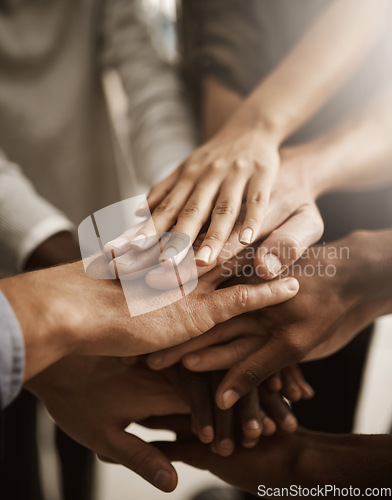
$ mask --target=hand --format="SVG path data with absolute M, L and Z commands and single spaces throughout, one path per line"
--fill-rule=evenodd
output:
M 30 378 L 46 367 L 70 353 L 112 356 L 131 356 L 151 352 L 184 342 L 207 331 L 217 324 L 239 314 L 270 305 L 292 298 L 298 292 L 298 281 L 291 279 L 285 282 L 257 285 L 239 285 L 221 290 L 214 290 L 225 279 L 218 268 L 199 280 L 197 287 L 188 295 L 172 304 L 142 315 L 131 317 L 119 281 L 93 279 L 86 276 L 81 262 L 68 265 L 6 279 L 0 282 L 0 287 L 10 302 L 19 320 L 25 338 L 26 354 L 25 379 Z M 101 265 L 102 274 L 108 268 L 103 258 L 97 265 Z
M 319 240 L 323 232 L 323 222 L 315 201 L 319 192 L 318 182 L 313 180 L 314 154 L 310 155 L 306 147 L 298 146 L 294 148 L 287 148 L 281 151 L 281 160 L 282 164 L 272 190 L 270 201 L 265 218 L 256 235 L 256 240 L 264 240 L 257 250 L 252 250 L 254 258 L 254 263 L 259 275 L 267 279 L 272 279 L 276 277 L 298 260 L 308 248 Z M 247 245 L 240 244 L 239 239 L 245 216 L 244 206 L 231 234 L 217 259 L 219 264 L 223 264 L 241 252 Z M 169 288 L 176 285 L 172 281 L 169 270 L 162 266 L 162 274 L 148 273 L 146 279 L 147 283 L 153 288 L 162 289 Z M 203 275 L 217 264 L 211 261 L 211 265 L 198 268 L 198 274 Z M 205 234 L 201 234 L 194 247 L 198 248 L 203 240 Z M 177 245 L 182 242 L 182 247 L 177 248 L 178 252 L 183 249 L 184 241 L 180 239 Z M 183 266 L 182 276 L 186 273 L 186 266 Z M 131 268 L 132 273 L 136 271 Z
M 223 456 L 229 456 L 234 451 L 238 433 L 242 446 L 252 449 L 258 442 L 260 437 L 274 434 L 278 428 L 283 432 L 291 433 L 297 429 L 297 421 L 290 409 L 281 396 L 285 395 L 297 402 L 301 397 L 308 398 L 313 396 L 313 391 L 309 393 L 309 388 L 298 369 L 292 366 L 290 374 L 288 368 L 281 379 L 279 374 L 267 381 L 257 389 L 253 390 L 239 401 L 235 407 L 225 411 L 220 410 L 215 404 L 214 397 L 216 388 L 224 376 L 224 372 L 216 372 L 200 373 L 190 372 L 179 365 L 176 369 L 180 374 L 181 387 L 184 397 L 189 403 L 191 409 L 192 423 L 192 431 L 204 444 L 211 444 L 212 451 Z
M 66 358 L 52 366 L 30 381 L 27 386 L 43 403 L 58 426 L 72 438 L 107 460 L 117 462 L 134 471 L 156 487 L 164 491 L 171 491 L 176 487 L 177 475 L 169 460 L 155 447 L 130 434 L 125 430 L 131 423 L 153 416 L 188 413 L 188 406 L 162 374 L 153 372 L 144 365 L 125 366 L 119 359 L 74 356 Z
M 293 434 L 279 434 L 261 439 L 258 445 L 250 450 L 239 448 L 229 457 L 223 458 L 213 453 L 207 446 L 190 439 L 186 431 L 190 417 L 161 417 L 144 423 L 152 428 L 169 429 L 177 431 L 178 441 L 168 443 L 155 443 L 171 460 L 183 462 L 195 467 L 208 470 L 233 486 L 254 495 L 258 494 L 264 498 L 274 498 L 274 488 L 289 488 L 295 485 L 298 493 L 300 488 L 314 488 L 312 495 L 316 495 L 318 486 L 332 488 L 332 484 L 341 489 L 366 488 L 391 487 L 390 469 L 392 462 L 392 437 L 384 435 L 377 436 L 337 435 L 312 432 L 302 428 Z M 325 491 L 325 496 L 329 496 L 332 490 Z
M 216 454 L 206 445 L 189 438 L 185 439 L 179 438 L 175 443 L 155 443 L 172 461 L 182 462 L 203 470 L 207 470 L 232 486 L 253 495 L 257 494 L 259 484 L 274 487 L 281 487 L 293 484 L 303 484 L 298 482 L 298 470 L 303 468 L 302 461 L 302 455 L 305 451 L 300 448 L 304 445 L 304 439 L 301 431 L 293 434 L 284 434 L 278 433 L 268 437 L 262 437 L 257 445 L 250 449 L 239 447 L 229 456 L 222 457 Z M 160 429 L 167 428 L 172 430 L 170 418 L 152 420 L 147 424 Z M 308 463 L 312 471 L 315 464 Z
M 372 276 L 372 282 L 362 274 L 362 266 L 366 264 L 370 273 L 372 268 L 369 258 L 374 248 L 374 236 L 356 233 L 330 247 L 316 247 L 312 249 L 313 257 L 302 259 L 294 271 L 300 282 L 301 287 L 298 296 L 289 303 L 236 319 L 211 331 L 201 338 L 189 342 L 186 348 L 191 354 L 185 356 L 182 361 L 185 367 L 194 371 L 204 371 L 230 369 L 217 391 L 216 398 L 217 405 L 222 409 L 230 408 L 237 400 L 283 367 L 302 361 L 326 356 L 340 349 L 379 314 L 388 310 L 391 299 L 370 300 L 382 292 L 376 272 Z M 148 357 L 150 366 L 163 367 L 174 359 L 171 350 Z M 350 260 L 344 258 L 348 248 L 350 253 Z M 305 270 L 311 270 L 313 275 L 307 277 Z M 326 275 L 334 270 L 333 278 Z M 174 355 L 175 360 L 178 355 L 178 350 Z M 338 259 L 340 253 L 344 260 Z M 253 280 L 260 280 L 254 275 Z
M 194 242 L 204 224 L 211 218 L 207 233 L 196 256 L 197 263 L 202 266 L 215 263 L 238 218 L 244 196 L 246 200 L 245 216 L 238 240 L 246 246 L 256 240 L 266 215 L 271 191 L 279 169 L 279 160 L 278 145 L 274 139 L 262 131 L 240 127 L 234 122 L 229 124 L 213 138 L 194 153 L 170 176 L 152 189 L 148 197 L 148 204 L 153 216 L 137 233 L 130 245 L 133 249 L 144 250 L 156 242 L 154 236 L 171 230 L 174 225 L 173 232 L 184 234 L 190 236 L 190 245 Z M 163 260 L 169 260 L 181 252 L 183 248 L 177 248 L 176 238 L 172 238 L 166 243 L 163 252 Z

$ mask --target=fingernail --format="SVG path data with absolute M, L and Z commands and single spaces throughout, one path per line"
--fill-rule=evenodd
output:
M 186 367 L 190 368 L 194 368 L 195 366 L 199 364 L 200 360 L 200 356 L 193 354 L 186 356 L 183 361 L 183 364 L 187 366 Z
M 207 426 L 203 428 L 200 433 L 200 437 L 201 441 L 207 444 L 213 441 L 214 437 L 214 430 L 212 426 Z
M 240 239 L 239 238 L 240 243 L 245 244 L 249 244 L 252 242 L 253 234 L 253 230 L 249 228 L 247 228 L 242 231 L 242 233 Z
M 283 265 L 279 258 L 275 255 L 271 253 L 267 253 L 264 258 L 264 263 L 269 272 L 274 276 L 278 275 L 279 273 L 282 269 Z
M 138 248 L 143 248 L 146 246 L 147 242 L 147 236 L 143 234 L 139 234 L 141 235 L 136 236 L 132 242 L 131 241 L 130 245 Z
M 246 427 L 249 430 L 260 430 L 260 426 L 259 422 L 255 419 L 254 419 L 247 422 Z
M 221 454 L 222 452 L 226 455 L 230 455 L 234 450 L 234 442 L 230 439 L 223 439 L 223 441 L 220 441 L 218 445 L 218 449 Z
M 120 250 L 123 250 L 129 247 L 130 241 L 123 237 L 119 237 L 107 243 L 110 245 Z
M 225 391 L 222 396 L 222 400 L 224 409 L 227 409 L 234 405 L 240 398 L 239 394 L 234 391 L 230 389 L 230 390 Z
M 311 398 L 314 397 L 315 393 L 315 391 L 309 384 L 305 384 L 304 389 L 305 389 L 307 393 L 307 397 Z
M 170 490 L 171 488 L 171 474 L 167 471 L 163 469 L 160 469 L 155 475 L 153 480 L 153 484 L 159 489 L 165 491 Z
M 290 291 L 297 291 L 299 287 L 298 281 L 296 279 L 292 278 L 286 278 L 288 279 L 284 280 L 285 287 Z
M 296 429 L 297 425 L 298 425 L 297 420 L 293 415 L 289 414 L 290 415 L 287 415 L 283 422 L 283 426 L 286 428 L 292 429 Z
M 230 439 L 224 439 L 218 443 L 218 449 L 221 455 L 222 454 L 227 455 L 231 454 L 234 450 L 234 442 Z
M 242 441 L 242 445 L 243 447 L 248 449 L 253 448 L 258 444 L 258 441 L 256 440 L 254 441 Z
M 175 262 L 175 260 L 178 254 L 177 250 L 173 247 L 171 247 L 169 248 L 164 250 L 160 260 L 163 261 L 168 261 Z
M 149 355 L 147 359 L 149 365 L 152 366 L 150 365 L 157 367 L 163 364 L 164 358 L 165 357 L 163 353 L 155 353 L 150 355 Z
M 204 247 L 200 249 L 198 253 L 197 252 L 196 260 L 199 261 L 206 263 L 209 263 L 210 258 L 212 253 L 212 249 L 208 246 L 204 246 Z

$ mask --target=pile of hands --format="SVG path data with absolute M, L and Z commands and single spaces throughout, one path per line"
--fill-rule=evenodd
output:
M 119 282 L 95 280 L 93 288 L 80 263 L 65 266 L 67 276 L 74 275 L 76 279 L 67 291 L 69 307 L 78 310 L 80 295 L 71 286 L 83 289 L 84 314 L 71 316 L 63 333 L 70 340 L 65 357 L 38 375 L 32 374 L 27 385 L 42 401 L 59 426 L 72 437 L 97 453 L 102 460 L 124 465 L 163 491 L 172 491 L 177 485 L 177 476 L 170 460 L 181 460 L 210 470 L 237 487 L 253 492 L 261 473 L 272 482 L 289 470 L 311 432 L 300 429 L 288 403 L 313 397 L 314 391 L 303 378 L 297 363 L 327 356 L 339 350 L 389 305 L 378 282 L 369 283 L 361 271 L 368 262 L 373 239 L 365 232 L 355 233 L 327 247 L 320 245 L 309 256 L 305 251 L 321 237 L 323 226 L 316 204 L 318 193 L 300 153 L 289 150 L 277 155 L 272 144 L 254 161 L 247 142 L 245 155 L 237 151 L 223 165 L 211 154 L 217 148 L 209 143 L 169 178 L 153 189 L 148 200 L 153 215 L 138 232 L 126 232 L 105 247 L 109 257 L 114 247 L 117 256 L 132 252 L 148 252 L 152 236 L 170 231 L 188 234 L 192 246 L 199 247 L 196 257 L 199 277 L 197 287 L 181 301 L 130 319 Z M 165 262 L 173 260 L 180 267 L 185 254 L 174 237 L 166 243 L 161 255 L 161 271 L 149 273 L 143 278 L 150 287 L 162 290 L 172 285 L 165 274 Z M 177 443 L 146 443 L 125 430 L 134 421 L 150 427 L 172 429 L 177 433 Z M 61 281 L 62 267 L 51 270 L 54 282 Z M 201 163 L 212 167 L 204 173 L 195 168 Z M 349 258 L 336 258 L 330 255 L 346 255 L 345 248 L 350 250 Z M 109 274 L 114 265 L 101 261 Z M 325 271 L 333 265 L 333 277 Z M 254 270 L 250 277 L 245 268 Z M 316 270 L 306 274 L 305 268 Z

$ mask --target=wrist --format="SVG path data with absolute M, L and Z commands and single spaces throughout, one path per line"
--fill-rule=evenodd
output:
M 43 282 L 40 273 L 30 273 L 19 276 L 2 280 L 1 289 L 9 302 L 19 322 L 23 335 L 25 347 L 25 366 L 24 381 L 28 380 L 55 362 L 71 353 L 73 349 L 73 343 L 71 335 L 62 327 L 61 314 L 66 315 L 65 311 L 61 312 L 64 306 L 61 302 L 59 291 L 48 279 Z
M 390 249 L 392 245 L 392 230 L 386 230 L 382 231 L 356 231 L 351 234 L 342 242 L 350 249 L 351 285 L 361 290 L 361 293 L 364 300 L 384 300 L 392 299 L 392 260 L 390 256 Z
M 32 270 L 46 268 L 80 259 L 80 251 L 79 246 L 73 235 L 69 232 L 63 231 L 53 235 L 37 247 L 32 253 L 26 263 L 25 270 Z

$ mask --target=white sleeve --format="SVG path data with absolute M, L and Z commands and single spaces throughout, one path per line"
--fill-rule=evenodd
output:
M 18 273 L 22 271 L 27 259 L 34 250 L 48 238 L 59 232 L 73 230 L 74 226 L 65 216 L 37 193 L 31 183 L 23 174 L 20 168 L 6 159 L 0 152 L 0 274 Z
M 146 23 L 143 18 L 139 0 L 106 0 L 103 14 L 102 25 L 103 42 L 102 47 L 102 61 L 105 67 L 110 67 L 119 71 L 128 100 L 131 147 L 133 162 L 139 178 L 144 184 L 152 186 L 169 175 L 196 147 L 196 139 L 195 128 L 183 89 L 176 71 L 171 65 L 163 61 L 154 45 Z

